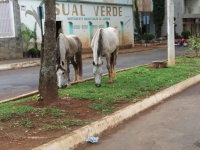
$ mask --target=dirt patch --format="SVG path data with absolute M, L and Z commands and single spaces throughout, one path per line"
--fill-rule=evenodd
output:
M 46 111 L 44 115 L 42 111 L 33 112 L 34 111 L 20 115 L 15 115 L 12 119 L 8 121 L 0 122 L 0 150 L 28 150 L 48 142 L 77 129 L 85 125 L 95 121 L 105 116 L 105 115 L 100 112 L 90 109 L 89 106 L 94 102 L 90 100 L 78 99 L 72 99 L 67 97 L 64 99 L 60 100 L 60 102 L 52 106 L 45 107 Z M 42 108 L 36 100 L 32 100 L 34 101 L 29 101 L 21 103 L 15 105 L 31 106 L 37 109 L 41 109 Z M 51 112 L 47 109 L 59 109 L 65 111 L 65 116 L 61 115 L 52 117 Z M 116 110 L 118 110 L 130 104 L 131 103 L 125 102 L 116 102 L 114 105 Z M 67 118 L 69 122 L 64 122 Z M 31 120 L 26 120 L 27 117 Z M 46 127 L 43 126 L 46 125 Z

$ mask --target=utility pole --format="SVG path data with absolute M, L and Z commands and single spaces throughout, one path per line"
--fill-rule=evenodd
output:
M 134 0 L 132 0 L 132 12 L 133 26 L 133 33 L 132 37 L 133 35 L 132 40 L 132 47 L 134 47 L 135 42 L 134 38 L 136 37 L 134 37 L 135 31 L 134 32 L 135 27 L 134 14 L 135 8 L 134 4 Z
M 167 16 L 168 32 L 168 65 L 171 66 L 175 65 L 175 51 L 174 36 L 174 0 L 167 0 Z

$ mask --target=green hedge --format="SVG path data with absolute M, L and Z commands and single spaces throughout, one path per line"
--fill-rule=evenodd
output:
M 191 34 L 189 30 L 185 30 L 180 34 L 186 39 L 188 39 Z
M 149 40 L 147 41 L 154 39 L 155 37 L 155 35 L 151 33 L 146 33 L 148 34 L 145 33 L 143 37 L 144 37 L 144 40 Z
M 29 51 L 30 54 L 39 54 L 39 50 L 36 48 L 31 48 Z

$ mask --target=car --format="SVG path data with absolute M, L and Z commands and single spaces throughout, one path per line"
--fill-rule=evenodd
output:
M 161 41 L 166 40 L 166 37 L 159 37 L 157 40 Z

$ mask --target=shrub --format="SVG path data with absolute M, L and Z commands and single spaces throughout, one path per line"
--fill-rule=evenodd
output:
M 138 9 L 137 0 L 134 1 L 135 8 L 134 15 L 135 25 L 134 34 L 135 32 L 134 36 L 134 40 L 137 41 L 141 41 L 142 37 L 142 30 L 140 26 L 140 18 Z
M 186 39 L 188 39 L 191 34 L 189 30 L 185 30 L 180 34 Z
M 28 51 L 28 47 L 29 47 L 31 43 L 30 40 L 35 37 L 35 32 L 31 31 L 26 25 L 22 23 L 21 26 L 21 31 L 23 42 L 23 48 L 26 53 Z
M 35 48 L 31 48 L 29 51 L 30 54 L 36 55 L 40 52 L 37 51 L 39 50 Z
M 190 45 L 189 43 L 190 47 L 189 51 L 195 51 L 196 56 L 198 56 L 198 55 L 200 48 L 200 39 L 196 37 L 192 36 L 191 38 L 189 38 Z
M 152 0 L 153 2 L 153 14 L 154 18 L 153 16 L 153 21 L 155 25 L 155 30 L 156 38 L 162 37 L 161 36 L 161 31 L 163 24 L 163 23 L 165 16 L 165 0 Z
M 149 41 L 155 38 L 154 34 L 150 33 L 146 33 L 148 34 L 144 34 L 144 40 L 148 40 Z

